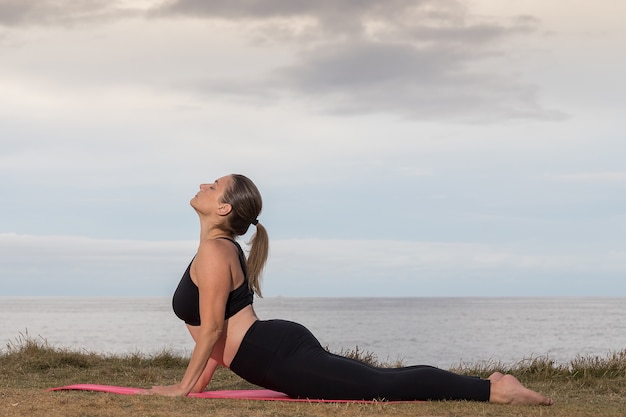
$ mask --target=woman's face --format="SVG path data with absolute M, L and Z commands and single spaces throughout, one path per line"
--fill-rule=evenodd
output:
M 200 184 L 198 193 L 193 197 L 190 203 L 194 209 L 205 214 L 216 212 L 222 205 L 222 197 L 227 188 L 229 187 L 232 179 L 229 175 L 218 179 L 212 183 Z

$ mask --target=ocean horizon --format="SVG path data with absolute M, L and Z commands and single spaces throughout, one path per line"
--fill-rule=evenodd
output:
M 333 352 L 356 349 L 373 353 L 383 363 L 401 361 L 404 365 L 427 364 L 445 368 L 488 361 L 509 364 L 537 357 L 546 357 L 559 363 L 567 363 L 579 356 L 604 356 L 626 349 L 626 297 L 387 297 L 381 298 L 345 297 L 329 298 L 270 297 L 255 300 L 255 308 L 261 320 L 277 318 L 296 321 L 306 326 Z M 193 349 L 193 342 L 182 322 L 172 313 L 170 297 L 0 297 L 0 348 L 17 343 L 22 337 L 44 340 L 51 346 L 101 354 L 120 354 L 139 353 L 149 355 L 166 350 L 187 357 Z

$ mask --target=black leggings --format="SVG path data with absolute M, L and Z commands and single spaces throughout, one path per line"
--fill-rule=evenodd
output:
M 237 375 L 254 384 L 299 398 L 338 400 L 384 400 L 388 401 L 411 400 L 460 400 L 489 401 L 490 381 L 474 377 L 462 376 L 433 367 L 424 365 L 396 368 L 378 368 L 364 363 L 327 352 L 309 330 L 299 324 L 281 320 L 255 321 L 248 331 L 230 367 Z

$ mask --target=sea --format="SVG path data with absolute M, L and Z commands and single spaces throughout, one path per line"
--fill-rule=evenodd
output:
M 626 298 L 490 298 L 470 297 L 448 298 L 305 298 L 270 297 L 255 300 L 255 308 L 261 319 L 279 318 L 298 322 L 308 327 L 329 350 L 337 353 L 355 350 L 375 355 L 379 361 L 394 364 L 400 361 L 403 365 L 426 364 L 448 369 L 462 365 L 493 363 L 511 365 L 536 358 L 547 358 L 565 366 L 578 357 L 604 357 L 626 349 Z M 172 312 L 170 298 L 36 298 L 0 297 L 0 350 L 5 351 L 20 344 L 26 338 L 38 340 L 51 346 L 76 351 L 115 355 L 136 354 L 151 355 L 166 351 L 189 357 L 193 348 L 193 342 L 184 325 Z

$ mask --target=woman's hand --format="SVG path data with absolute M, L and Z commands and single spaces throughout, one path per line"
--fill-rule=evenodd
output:
M 187 392 L 181 388 L 180 384 L 173 384 L 175 385 L 161 386 L 153 386 L 150 390 L 146 390 L 141 394 L 151 395 L 155 395 L 170 396 L 174 397 L 179 396 L 183 397 L 187 395 Z

